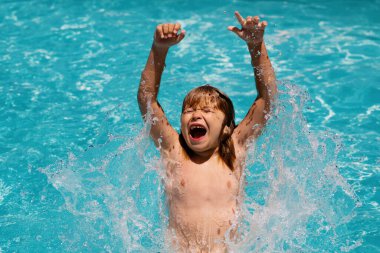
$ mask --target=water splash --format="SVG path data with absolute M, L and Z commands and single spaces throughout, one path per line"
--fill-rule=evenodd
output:
M 279 84 L 280 90 L 279 98 L 265 132 L 250 149 L 247 161 L 245 196 L 238 227 L 240 236 L 237 240 L 227 242 L 231 252 L 347 252 L 361 245 L 360 239 L 354 241 L 350 239 L 349 223 L 355 212 L 355 208 L 360 204 L 350 186 L 340 174 L 337 165 L 337 155 L 341 147 L 338 137 L 331 133 L 311 133 L 302 113 L 303 107 L 307 100 L 307 93 L 298 87 L 286 82 Z M 157 150 L 149 139 L 149 123 L 142 127 L 123 124 L 124 133 L 106 129 L 98 137 L 107 140 L 102 144 L 97 144 L 79 156 L 70 155 L 67 162 L 60 162 L 43 170 L 51 183 L 63 196 L 65 203 L 64 208 L 76 217 L 78 222 L 77 231 L 71 235 L 66 234 L 61 240 L 71 251 L 78 251 L 84 247 L 92 250 L 138 252 L 169 252 L 165 239 L 168 220 L 160 163 Z M 118 111 L 126 108 L 119 108 L 111 114 L 118 117 Z M 112 129 L 123 129 L 119 127 L 113 127 L 111 122 Z
M 245 196 L 241 220 L 238 224 L 241 238 L 236 242 L 230 242 L 230 247 L 233 252 L 340 252 L 348 251 L 359 246 L 361 241 L 351 241 L 349 237 L 350 232 L 347 225 L 354 215 L 355 208 L 361 205 L 347 181 L 340 174 L 337 165 L 337 156 L 341 148 L 338 136 L 328 132 L 320 133 L 312 133 L 302 113 L 304 104 L 308 101 L 307 92 L 288 82 L 282 82 L 279 86 L 279 98 L 265 132 L 258 140 L 256 144 L 251 146 L 247 162 Z
M 41 171 L 47 175 L 49 181 L 63 196 L 65 203 L 64 208 L 77 217 L 79 222 L 76 235 L 65 235 L 61 242 L 66 244 L 68 249 L 76 251 L 88 247 L 92 250 L 138 252 L 149 252 L 164 247 L 166 212 L 159 173 L 157 173 L 161 168 L 157 152 L 149 138 L 149 124 L 147 124 L 139 132 L 136 127 L 126 127 L 127 131 L 123 133 L 109 132 L 105 143 L 92 146 L 79 156 L 69 155 L 68 161 L 62 161 Z M 99 138 L 104 139 L 103 133 L 99 133 Z M 117 110 L 124 110 L 124 107 Z M 112 111 L 113 115 L 118 114 Z

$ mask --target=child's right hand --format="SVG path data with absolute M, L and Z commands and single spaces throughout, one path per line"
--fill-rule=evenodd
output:
M 165 24 L 161 24 L 156 27 L 156 29 L 154 37 L 154 44 L 159 47 L 164 48 L 168 48 L 174 45 L 179 43 L 185 36 L 185 30 L 182 30 L 181 29 L 181 25 L 178 23 L 174 24 L 169 23 Z M 177 33 L 181 30 L 180 34 Z
M 260 22 L 260 20 L 258 16 L 253 17 L 249 16 L 245 19 L 242 17 L 238 11 L 235 11 L 235 15 L 239 23 L 240 23 L 242 27 L 240 30 L 238 27 L 230 26 L 229 25 L 228 29 L 236 34 L 242 39 L 248 43 L 252 43 L 255 46 L 259 45 L 263 42 L 264 34 L 265 29 L 267 25 L 267 21 Z

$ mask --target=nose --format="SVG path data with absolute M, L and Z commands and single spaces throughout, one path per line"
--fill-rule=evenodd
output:
M 191 120 L 193 121 L 197 121 L 196 120 L 201 118 L 201 114 L 200 110 L 196 109 L 198 110 L 194 110 L 194 112 L 192 114 Z

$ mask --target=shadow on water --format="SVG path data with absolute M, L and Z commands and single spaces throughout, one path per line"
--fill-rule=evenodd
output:
M 344 178 L 340 174 L 337 165 L 337 155 L 340 150 L 340 142 L 337 136 L 329 132 L 317 133 L 311 132 L 302 113 L 303 107 L 308 98 L 307 93 L 298 87 L 287 82 L 279 83 L 280 95 L 266 130 L 256 142 L 250 146 L 247 162 L 244 203 L 238 225 L 240 237 L 237 241 L 227 242 L 232 252 L 348 252 L 361 244 L 361 235 L 353 235 L 349 225 L 360 202 Z M 162 178 L 162 171 L 158 152 L 148 137 L 149 125 L 135 125 L 127 123 L 115 128 L 112 122 L 112 117 L 122 115 L 122 110 L 129 110 L 122 105 L 106 120 L 105 126 L 99 135 L 98 143 L 80 155 L 70 155 L 67 161 L 57 163 L 41 170 L 47 176 L 50 183 L 58 190 L 65 200 L 64 208 L 77 218 L 76 232 L 72 235 L 68 234 L 61 240 L 68 250 L 75 251 L 86 249 L 90 251 L 166 252 L 165 234 L 168 221 Z

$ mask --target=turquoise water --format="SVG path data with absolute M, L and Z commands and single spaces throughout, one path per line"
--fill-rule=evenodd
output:
M 235 105 L 238 122 L 243 118 L 256 94 L 248 54 L 243 43 L 227 30 L 227 26 L 237 24 L 232 13 L 239 9 L 244 16 L 258 14 L 270 23 L 265 34 L 268 48 L 279 82 L 281 96 L 267 131 L 251 149 L 248 161 L 246 195 L 240 227 L 242 238 L 238 243 L 230 245 L 234 252 L 380 252 L 379 180 L 380 128 L 380 33 L 380 1 L 298 1 L 162 1 L 98 1 L 0 1 L 0 64 L 0 166 L 0 252 L 150 252 L 165 251 L 165 229 L 167 218 L 158 154 L 146 134 L 148 126 L 143 125 L 136 101 L 137 87 L 150 47 L 155 26 L 161 22 L 179 21 L 187 31 L 187 36 L 181 44 L 170 50 L 159 99 L 173 126 L 178 129 L 182 99 L 191 88 L 206 83 L 219 87 L 231 97 Z

